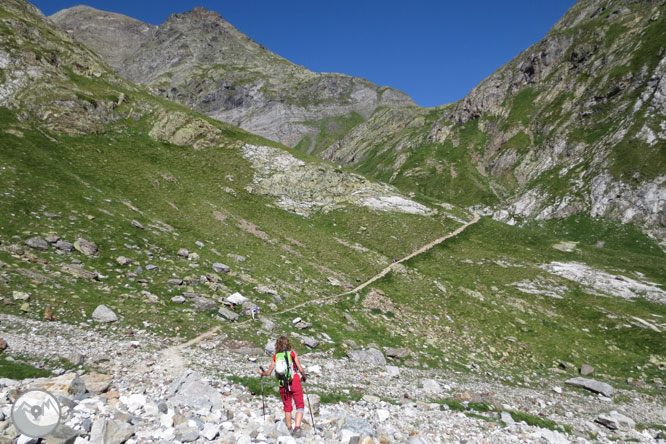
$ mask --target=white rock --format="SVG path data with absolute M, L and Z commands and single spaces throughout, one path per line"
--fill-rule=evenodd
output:
M 132 394 L 127 398 L 127 402 L 126 404 L 129 409 L 133 411 L 135 411 L 141 409 L 146 403 L 146 399 L 144 395 L 140 394 Z
M 144 407 L 145 414 L 148 416 L 158 416 L 159 412 L 158 408 L 156 404 L 152 402 L 148 402 Z
M 402 413 L 403 415 L 410 418 L 415 418 L 419 416 L 419 412 L 415 409 L 411 407 L 404 407 Z
M 429 444 L 430 442 L 425 436 L 418 434 L 410 437 L 409 442 L 409 444 Z
M 297 442 L 293 437 L 289 436 L 279 436 L 277 439 L 277 443 L 280 444 L 297 444 Z M 347 444 L 349 441 L 350 440 L 347 440 Z
M 500 417 L 503 422 L 509 426 L 515 424 L 515 421 L 509 412 L 503 411 L 502 410 Z
M 308 367 L 307 366 L 307 370 L 309 373 L 313 373 L 318 375 L 321 374 L 321 370 L 322 370 L 321 366 L 316 364 Z
M 394 366 L 387 365 L 386 367 L 386 371 L 387 375 L 391 378 L 396 378 L 400 376 L 400 370 L 398 367 Z
M 92 315 L 93 319 L 98 322 L 107 323 L 114 322 L 118 320 L 117 315 L 110 309 L 106 306 L 102 304 L 102 305 L 97 306 Z
M 531 435 L 533 438 L 546 440 L 550 444 L 567 444 L 570 442 L 568 438 L 560 432 L 544 429 L 539 428 L 537 432 L 535 432 Z
M 219 426 L 216 425 L 211 423 L 206 423 L 204 426 L 202 434 L 205 438 L 206 439 L 210 441 L 214 440 L 219 434 Z
M 380 398 L 374 395 L 371 395 L 367 394 L 369 395 L 364 395 L 362 398 L 362 400 L 370 404 L 374 404 L 379 403 L 380 399 Z
M 242 435 L 236 439 L 236 444 L 251 444 L 252 442 L 252 438 L 248 435 Z
M 241 305 L 249 299 L 245 297 L 241 294 L 242 293 L 236 292 L 226 298 L 225 297 L 225 301 L 235 305 Z
M 379 422 L 383 422 L 390 418 L 390 412 L 386 409 L 377 409 L 376 412 L 377 418 Z
M 632 419 L 616 411 L 611 411 L 611 412 L 599 415 L 594 421 L 612 430 L 623 430 L 628 431 L 634 429 L 635 425 L 635 421 Z
M 175 429 L 174 427 L 170 427 L 160 433 L 160 438 L 165 440 L 172 441 L 175 439 Z
M 173 427 L 173 415 L 165 414 L 164 414 L 160 416 L 160 423 L 162 427 L 169 428 Z
M 351 438 L 355 437 L 360 436 L 359 434 L 353 431 L 346 429 L 342 429 L 339 434 L 339 442 L 343 444 L 347 444 L 350 442 Z
M 433 379 L 423 379 L 422 382 L 423 388 L 426 393 L 426 394 L 433 395 L 439 395 L 442 391 L 441 387 L 439 383 Z

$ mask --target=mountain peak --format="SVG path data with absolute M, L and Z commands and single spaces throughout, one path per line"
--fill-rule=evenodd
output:
M 100 55 L 113 67 L 117 68 L 126 57 L 138 48 L 155 33 L 157 27 L 130 17 L 117 13 L 100 10 L 84 5 L 79 5 L 58 12 L 50 16 L 50 20 L 73 37 L 92 49 Z
M 172 17 L 178 17 L 195 21 L 203 21 L 226 22 L 219 13 L 205 8 L 200 6 L 196 6 L 190 11 L 180 14 L 173 14 Z

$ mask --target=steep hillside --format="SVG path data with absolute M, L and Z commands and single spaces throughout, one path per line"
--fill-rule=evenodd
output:
M 666 222 L 666 94 L 666 9 L 661 1 L 640 1 L 581 0 L 554 27 L 543 40 L 526 50 L 475 88 L 462 101 L 429 112 L 414 109 L 378 111 L 367 121 L 353 129 L 344 139 L 329 146 L 321 156 L 408 189 L 467 205 L 486 206 L 495 217 L 512 222 L 530 219 L 561 218 L 580 213 L 634 223 L 650 228 L 663 241 Z
M 216 119 L 233 124 L 252 132 L 293 147 L 306 136 L 311 141 L 307 150 L 312 151 L 321 132 L 319 123 L 322 119 L 359 117 L 366 118 L 379 106 L 391 105 L 396 106 L 413 105 L 413 101 L 405 94 L 392 88 L 379 87 L 365 80 L 340 74 L 317 74 L 283 59 L 241 33 L 217 13 L 199 8 L 183 14 L 173 14 L 147 38 L 142 35 L 133 41 L 142 44 L 130 52 L 109 43 L 106 38 L 107 32 L 119 35 L 122 40 L 135 38 L 135 21 L 129 18 L 115 19 L 119 16 L 85 7 L 77 7 L 61 11 L 50 18 L 84 43 L 94 49 L 128 79 L 149 86 L 156 94 L 169 98 Z M 115 64 L 116 60 L 124 57 L 122 64 Z
M 403 386 L 385 383 L 387 363 L 404 369 L 416 385 L 431 372 L 452 379 L 472 375 L 472 384 L 457 380 L 451 386 L 486 392 L 479 387 L 509 386 L 517 390 L 498 398 L 499 407 L 520 398 L 520 390 L 542 391 L 551 386 L 560 387 L 586 363 L 596 368 L 594 377 L 615 387 L 614 409 L 639 413 L 647 405 L 663 405 L 666 313 L 666 254 L 651 240 L 632 227 L 581 216 L 518 228 L 482 217 L 478 222 L 468 210 L 416 193 L 410 199 L 391 186 L 374 181 L 202 115 L 164 99 L 119 77 L 90 50 L 75 42 L 22 0 L 7 0 L 0 7 L 0 301 L 2 335 L 8 335 L 10 348 L 0 355 L 0 378 L 36 371 L 31 365 L 50 371 L 61 367 L 90 370 L 99 364 L 113 370 L 133 390 L 167 362 L 129 374 L 124 364 L 110 364 L 108 356 L 78 368 L 70 350 L 96 356 L 121 352 L 129 362 L 134 359 L 133 347 L 160 348 L 167 343 L 179 343 L 215 328 L 191 359 L 211 374 L 230 367 L 225 377 L 256 387 L 256 362 L 246 362 L 244 353 L 259 354 L 278 334 L 289 333 L 298 352 L 312 354 L 312 361 L 353 370 L 318 385 L 318 392 L 332 402 L 357 400 L 367 392 L 365 375 L 372 374 L 372 392 L 394 404 L 404 401 Z M 586 436 L 585 422 L 594 418 L 572 419 L 558 402 L 546 408 L 529 400 L 529 417 L 522 411 L 515 417 Z M 471 394 L 460 393 L 465 404 L 417 386 L 420 399 L 466 410 L 490 408 L 470 401 Z M 395 129 L 406 134 L 434 120 L 432 111 L 405 109 L 405 124 Z M 598 406 L 599 397 L 565 386 L 562 393 Z M 643 428 L 654 431 L 658 414 L 644 416 Z M 93 336 L 105 342 L 80 350 Z M 158 399 L 161 388 L 150 387 L 150 399 Z M 72 338 L 62 334 L 71 325 Z M 27 318 L 26 327 L 14 328 Z M 3 396 L 0 411 L 7 411 Z

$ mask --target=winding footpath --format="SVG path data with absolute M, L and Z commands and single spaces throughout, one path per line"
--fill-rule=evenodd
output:
M 410 254 L 392 263 L 371 278 L 354 288 L 345 292 L 307 301 L 280 311 L 274 312 L 271 314 L 276 315 L 287 313 L 311 304 L 320 304 L 333 299 L 359 292 L 375 282 L 383 278 L 397 266 L 419 255 L 424 253 L 448 239 L 457 236 L 470 226 L 475 224 L 480 220 L 480 216 L 476 213 L 474 213 L 473 219 L 460 227 L 444 236 L 437 239 L 421 247 Z M 252 321 L 250 318 L 248 320 L 234 324 L 236 326 L 240 326 Z M 196 338 L 189 342 L 195 341 L 198 342 Z M 206 336 L 208 333 L 204 333 Z
M 470 226 L 475 224 L 480 220 L 480 216 L 474 212 L 473 219 L 455 230 L 421 247 L 410 254 L 397 261 L 393 262 L 371 278 L 354 288 L 345 292 L 318 299 L 310 300 L 288 308 L 284 310 L 273 313 L 274 315 L 288 313 L 311 304 L 320 304 L 335 298 L 356 293 L 364 289 L 368 286 L 384 277 L 399 265 L 419 255 L 424 253 L 448 239 L 452 238 L 459 235 Z M 184 367 L 183 359 L 179 352 L 199 343 L 204 340 L 214 335 L 221 327 L 217 326 L 204 333 L 184 343 L 169 347 L 162 351 L 162 358 L 167 367 L 171 367 L 174 373 L 181 371 Z M 249 323 L 253 320 L 251 319 L 233 324 L 236 327 Z

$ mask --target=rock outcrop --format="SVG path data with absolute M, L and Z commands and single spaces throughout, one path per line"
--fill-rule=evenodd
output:
M 404 188 L 413 189 L 454 203 L 487 208 L 486 214 L 509 223 L 519 223 L 523 220 L 563 218 L 580 213 L 640 225 L 660 239 L 665 238 L 666 222 L 666 127 L 663 122 L 666 116 L 666 48 L 663 44 L 666 27 L 664 5 L 657 2 L 582 0 L 575 4 L 544 39 L 527 49 L 478 85 L 462 101 L 434 110 L 407 108 L 381 110 L 323 151 L 322 156 L 330 160 L 355 167 Z

